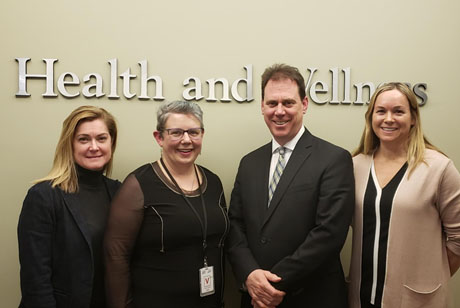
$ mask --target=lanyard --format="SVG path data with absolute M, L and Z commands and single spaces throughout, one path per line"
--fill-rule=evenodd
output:
M 200 217 L 200 216 L 197 212 L 176 181 L 166 166 L 162 158 L 160 158 L 160 161 L 167 174 L 178 190 L 181 194 L 187 204 L 191 209 L 197 218 L 200 224 L 202 230 L 203 240 L 204 266 L 206 267 L 208 266 L 207 261 L 206 251 L 207 245 L 207 213 L 205 204 L 202 190 L 201 185 L 197 171 L 197 168 L 194 164 L 194 169 L 198 184 L 203 212 L 204 222 Z

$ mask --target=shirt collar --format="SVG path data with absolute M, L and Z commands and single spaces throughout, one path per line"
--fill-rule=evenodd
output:
M 299 131 L 294 138 L 287 142 L 284 146 L 286 148 L 290 151 L 292 152 L 294 149 L 297 143 L 305 131 L 305 127 L 303 126 L 302 125 Z M 281 146 L 273 137 L 272 139 L 272 154 Z

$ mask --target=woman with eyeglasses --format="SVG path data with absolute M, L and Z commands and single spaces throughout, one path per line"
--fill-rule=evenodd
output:
M 132 172 L 125 180 L 112 204 L 105 239 L 106 279 L 107 298 L 108 306 L 114 308 L 136 307 L 189 308 L 222 307 L 224 268 L 223 243 L 229 227 L 222 184 L 218 176 L 194 162 L 201 151 L 204 132 L 202 111 L 196 103 L 180 101 L 163 104 L 157 112 L 157 129 L 153 134 L 162 151 L 161 158 L 155 162 L 146 164 Z

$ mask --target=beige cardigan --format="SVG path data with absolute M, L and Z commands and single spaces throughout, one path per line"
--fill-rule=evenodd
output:
M 410 308 L 414 307 L 435 308 L 449 307 L 448 284 L 450 276 L 446 247 L 456 254 L 460 256 L 460 175 L 451 161 L 440 153 L 432 150 L 425 150 L 425 163 L 418 165 L 408 179 L 409 169 L 405 174 L 395 196 L 390 221 L 388 241 L 386 274 L 382 302 L 382 308 Z M 350 273 L 349 298 L 350 308 L 360 308 L 361 251 L 362 241 L 363 201 L 372 162 L 372 156 L 361 154 L 353 158 L 356 187 L 356 204 L 353 225 L 353 232 L 352 255 Z

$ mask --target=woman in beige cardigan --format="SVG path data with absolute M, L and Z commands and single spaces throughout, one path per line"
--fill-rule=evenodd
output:
M 372 97 L 365 117 L 366 123 L 359 147 L 354 154 L 354 169 L 356 184 L 356 204 L 353 227 L 352 262 L 351 260 L 349 299 L 351 308 L 366 308 L 371 307 L 394 308 L 430 307 L 437 308 L 448 307 L 448 281 L 460 266 L 460 175 L 451 161 L 440 151 L 428 142 L 424 136 L 421 127 L 418 103 L 414 94 L 407 86 L 401 83 L 388 83 L 378 88 Z

